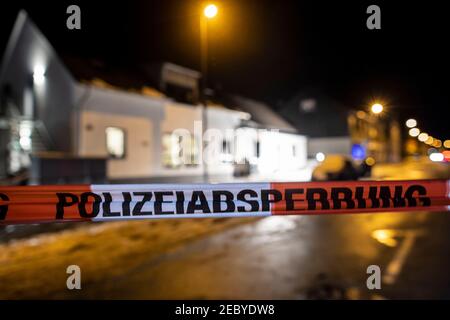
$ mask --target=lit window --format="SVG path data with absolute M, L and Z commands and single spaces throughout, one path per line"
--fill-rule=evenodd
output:
M 125 132 L 123 129 L 116 127 L 107 127 L 105 131 L 106 133 L 106 144 L 108 155 L 114 158 L 120 159 L 125 158 Z
M 170 168 L 174 168 L 184 166 L 198 166 L 199 162 L 199 145 L 194 136 L 190 134 L 184 135 L 179 135 L 175 133 L 165 133 L 162 138 L 162 145 L 163 149 L 162 156 L 162 162 L 165 167 Z

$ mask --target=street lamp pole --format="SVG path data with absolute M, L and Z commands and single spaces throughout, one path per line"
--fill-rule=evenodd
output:
M 207 86 L 208 59 L 208 21 L 206 17 L 202 15 L 200 18 L 200 47 L 201 53 L 200 51 L 201 58 L 200 56 L 201 62 L 201 90 L 200 97 L 203 104 L 206 104 L 206 100 L 205 97 L 204 92 Z
M 202 106 L 202 154 L 203 176 L 204 182 L 208 182 L 208 170 L 207 163 L 205 160 L 205 151 L 206 147 L 205 134 L 208 125 L 207 112 L 207 103 L 205 95 L 205 91 L 207 87 L 208 71 L 208 20 L 213 18 L 216 16 L 218 9 L 214 4 L 210 4 L 205 6 L 201 15 L 200 16 L 200 50 L 201 70 L 200 93 L 200 99 Z
M 383 104 L 378 103 L 374 103 L 370 109 L 371 113 L 370 114 L 370 122 L 369 137 L 372 133 L 373 137 L 373 140 L 371 136 L 372 143 L 375 147 L 376 154 L 374 155 L 377 160 L 385 161 L 386 153 L 383 149 L 385 148 L 380 144 L 385 142 L 381 140 L 382 128 L 379 117 L 384 108 Z

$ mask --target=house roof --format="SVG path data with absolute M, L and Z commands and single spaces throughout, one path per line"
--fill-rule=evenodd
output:
M 270 106 L 262 102 L 254 100 L 244 97 L 237 95 L 230 95 L 228 98 L 230 106 L 235 109 L 249 113 L 254 121 L 262 125 L 267 128 L 272 129 L 278 129 L 284 131 L 296 133 L 297 129 L 288 122 L 280 115 L 273 110 L 272 110 Z
M 143 86 L 154 87 L 154 83 L 149 78 L 143 71 L 137 68 L 116 66 L 111 66 L 107 63 L 103 61 L 94 59 L 81 59 L 76 57 L 64 56 L 63 61 L 78 81 L 91 81 L 95 79 L 100 79 L 112 86 L 124 89 L 141 89 Z
M 299 133 L 304 134 L 310 137 L 329 137 L 348 136 L 347 119 L 348 109 L 334 100 L 317 90 L 311 89 L 306 89 L 300 91 L 289 100 L 281 106 L 279 112 L 296 128 Z

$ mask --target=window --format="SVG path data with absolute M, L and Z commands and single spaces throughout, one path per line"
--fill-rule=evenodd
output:
M 165 133 L 162 138 L 162 145 L 163 149 L 162 156 L 162 162 L 165 167 L 172 168 L 178 167 L 182 165 L 182 161 L 181 157 L 182 153 L 180 143 L 181 145 L 181 137 L 174 135 L 170 133 Z
M 260 141 L 258 141 L 260 140 L 256 141 L 256 157 L 259 158 L 260 158 L 260 147 L 261 149 L 260 145 Z
M 193 135 L 189 133 L 184 135 L 181 135 L 173 133 L 165 133 L 162 138 L 162 145 L 163 149 L 162 156 L 162 162 L 165 167 L 170 168 L 175 168 L 184 166 L 187 167 L 198 166 L 199 162 L 199 147 L 198 142 Z
M 120 159 L 125 158 L 125 132 L 123 129 L 116 127 L 107 127 L 105 131 L 106 135 L 106 144 L 108 155 L 113 158 Z
M 223 139 L 222 142 L 222 154 L 221 156 L 222 162 L 226 163 L 230 163 L 233 162 L 234 157 L 233 156 L 232 148 L 232 144 L 230 140 L 226 139 Z
M 195 98 L 195 94 L 191 88 L 175 85 L 169 83 L 169 84 L 166 85 L 166 89 L 165 92 L 168 96 L 173 98 L 177 101 L 183 103 L 191 104 L 195 104 L 197 102 Z

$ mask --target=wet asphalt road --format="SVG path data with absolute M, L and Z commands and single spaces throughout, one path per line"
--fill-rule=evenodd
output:
M 144 262 L 127 275 L 113 280 L 114 286 L 109 283 L 107 291 L 102 290 L 102 284 L 84 288 L 90 297 L 144 299 L 291 299 L 320 298 L 371 299 L 450 298 L 450 236 L 450 215 L 446 213 L 417 213 L 391 213 L 372 215 L 319 216 L 311 217 L 270 217 L 195 241 L 174 251 Z M 383 277 L 381 290 L 368 290 L 366 286 L 367 267 L 374 264 L 380 266 Z M 395 230 L 392 238 L 397 244 L 385 245 L 376 239 L 377 230 Z M 400 267 L 392 274 L 388 271 L 400 263 Z M 410 249 L 402 259 L 405 243 Z

